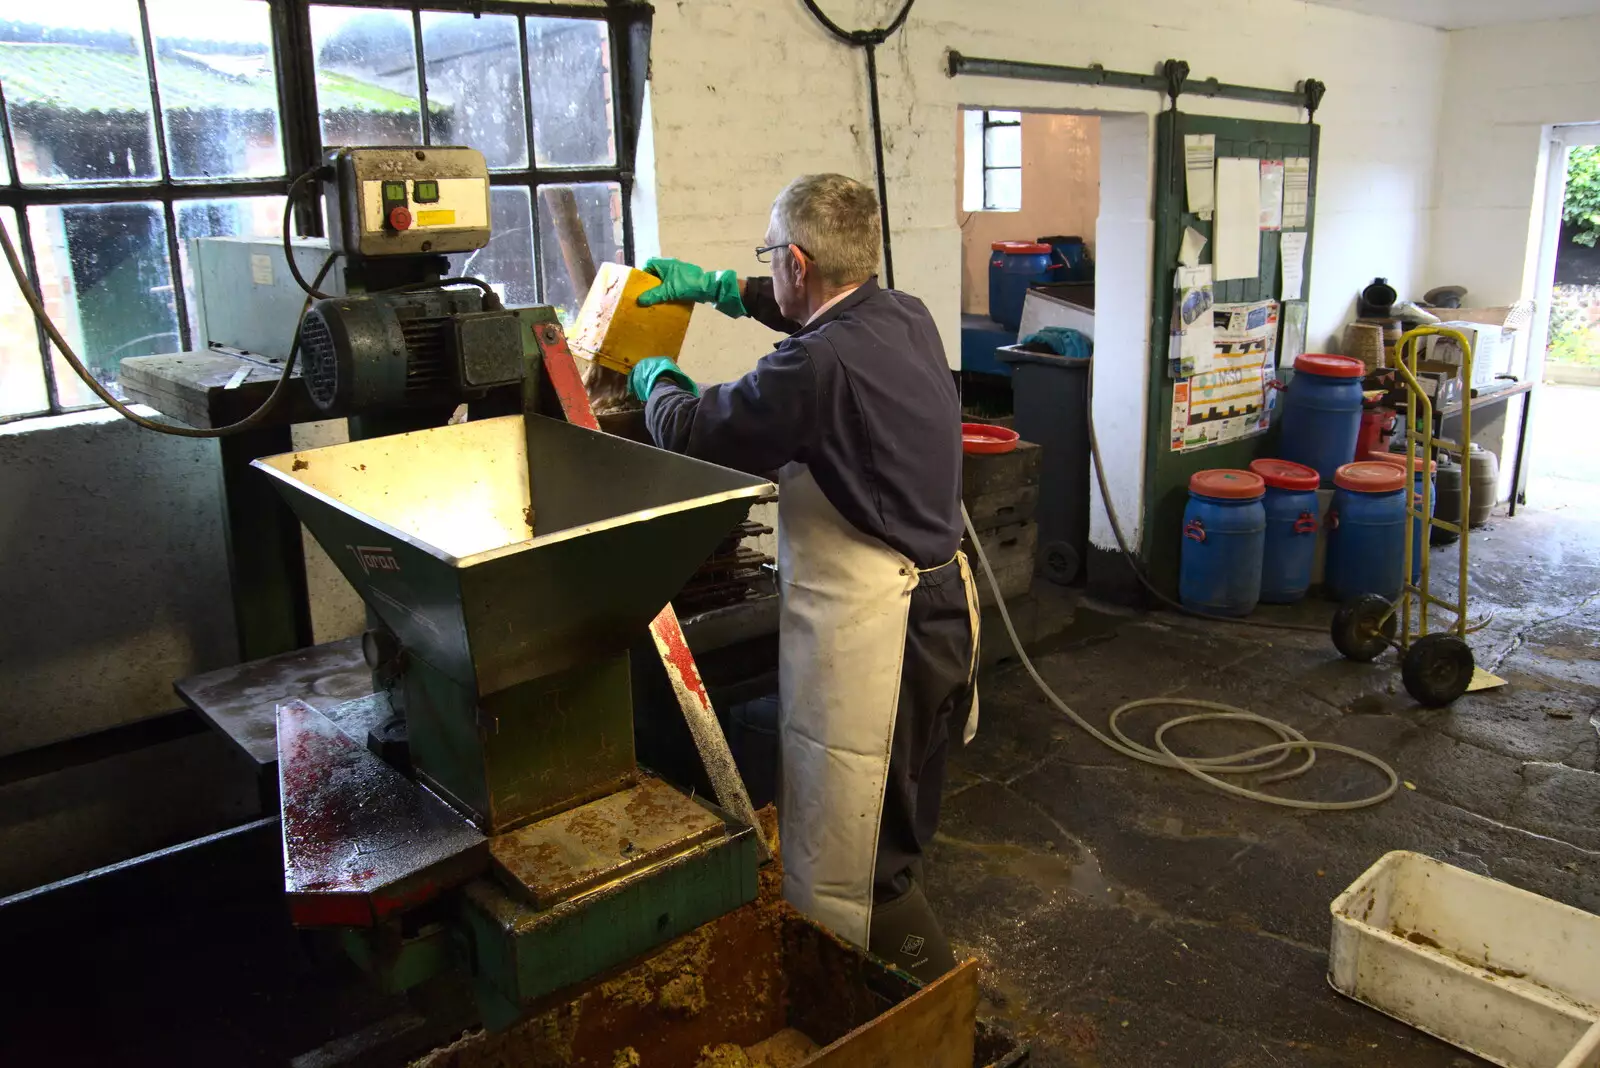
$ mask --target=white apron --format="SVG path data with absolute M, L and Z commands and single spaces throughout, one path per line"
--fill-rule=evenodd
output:
M 780 471 L 779 513 L 781 766 L 779 812 L 785 898 L 799 910 L 857 946 L 868 946 L 880 821 L 897 710 L 911 594 L 920 575 L 910 559 L 851 525 L 828 501 L 805 465 L 792 462 Z M 972 622 L 973 648 L 969 681 L 977 668 L 978 595 L 964 554 L 957 553 Z M 969 742 L 978 726 L 976 690 L 963 737 Z

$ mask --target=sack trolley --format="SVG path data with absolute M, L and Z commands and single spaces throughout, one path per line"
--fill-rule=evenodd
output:
M 1404 685 L 1413 698 L 1426 707 L 1446 707 L 1467 691 L 1475 673 L 1474 657 L 1466 638 L 1469 631 L 1467 591 L 1470 552 L 1466 518 L 1470 513 L 1471 480 L 1462 478 L 1460 511 L 1453 522 L 1432 515 L 1432 493 L 1408 492 L 1402 589 L 1397 603 L 1370 593 L 1341 604 L 1331 624 L 1332 641 L 1342 656 L 1369 663 L 1391 646 L 1399 652 Z M 1459 331 L 1439 326 L 1424 326 L 1405 332 L 1396 348 L 1396 368 L 1407 390 L 1407 478 L 1414 482 L 1419 458 L 1425 464 L 1439 453 L 1458 456 L 1465 472 L 1472 435 L 1470 397 L 1462 404 L 1460 442 L 1434 436 L 1434 401 L 1422 387 L 1417 374 L 1423 339 L 1434 335 L 1452 339 L 1462 353 L 1461 382 L 1472 382 L 1472 342 Z M 1432 593 L 1429 545 L 1434 527 L 1458 534 L 1455 599 L 1445 599 Z M 1442 630 L 1430 630 L 1430 607 L 1454 614 L 1454 622 Z M 1417 524 L 1421 526 L 1422 559 L 1413 560 L 1418 549 Z M 1420 566 L 1417 582 L 1411 581 L 1418 562 Z

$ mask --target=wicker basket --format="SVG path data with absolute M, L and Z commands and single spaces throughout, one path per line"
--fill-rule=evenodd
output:
M 1386 366 L 1386 352 L 1383 326 L 1377 323 L 1358 321 L 1347 325 L 1344 334 L 1344 355 L 1361 360 L 1368 373 Z

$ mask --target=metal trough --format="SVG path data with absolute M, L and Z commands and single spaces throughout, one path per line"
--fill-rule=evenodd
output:
M 756 498 L 774 490 L 766 480 L 544 417 L 533 417 L 525 435 L 523 416 L 507 416 L 285 454 L 255 461 L 277 484 L 287 501 L 374 611 L 395 631 L 410 654 L 482 695 L 620 653 L 636 638 Z M 534 449 L 531 495 L 527 456 Z

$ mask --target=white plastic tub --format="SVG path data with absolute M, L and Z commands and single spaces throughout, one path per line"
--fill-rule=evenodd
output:
M 1333 902 L 1329 981 L 1337 991 L 1497 1064 L 1513 1068 L 1600 1068 L 1600 1053 L 1578 1047 L 1592 1027 L 1600 1037 L 1600 917 L 1413 852 L 1397 851 L 1386 854 Z

